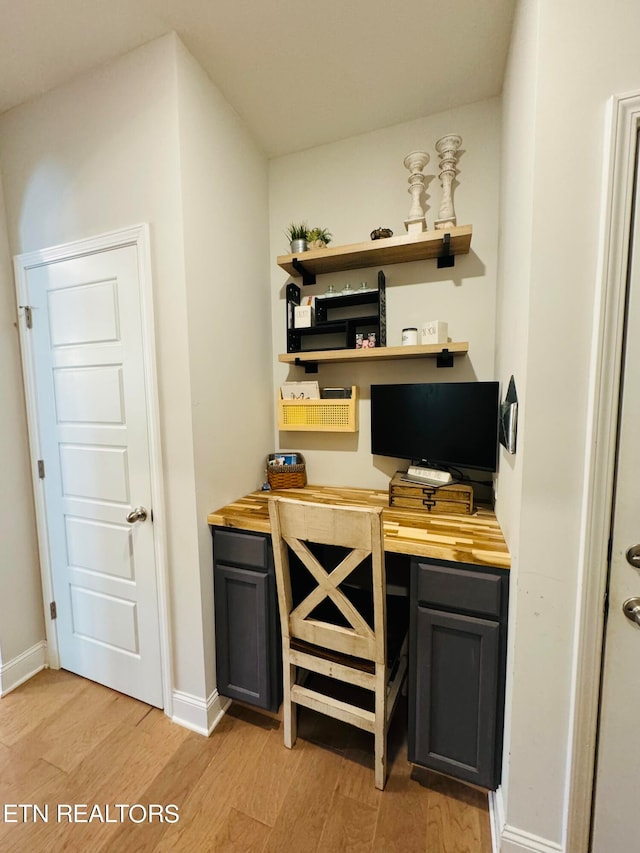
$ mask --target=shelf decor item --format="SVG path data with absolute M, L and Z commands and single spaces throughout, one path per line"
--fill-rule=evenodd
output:
M 308 249 L 319 249 L 326 248 L 331 241 L 333 236 L 326 228 L 315 227 L 309 230 L 307 238 L 308 242 Z
M 417 346 L 417 327 L 407 327 L 402 329 L 401 338 L 401 344 L 404 346 Z
M 379 227 L 370 232 L 370 240 L 387 239 L 393 237 L 393 232 L 390 228 Z
M 271 490 L 294 488 L 303 488 L 306 484 L 306 468 L 304 458 L 301 453 L 289 453 L 271 453 L 267 458 L 267 479 Z
M 425 216 L 421 201 L 425 186 L 425 177 L 422 171 L 429 161 L 429 153 L 419 151 L 415 151 L 408 154 L 404 159 L 403 163 L 410 173 L 408 180 L 409 186 L 408 191 L 412 198 L 411 205 L 408 216 L 404 224 L 408 233 L 420 233 L 427 230 Z
M 435 144 L 436 150 L 440 156 L 439 164 L 440 170 L 439 176 L 442 188 L 442 197 L 437 219 L 434 224 L 435 229 L 440 230 L 455 227 L 457 221 L 454 208 L 452 192 L 452 185 L 457 173 L 456 163 L 459 149 L 463 139 L 459 135 L 449 134 L 439 138 Z
M 448 323 L 440 320 L 434 320 L 423 322 L 421 330 L 421 344 L 443 344 L 448 342 Z
M 290 244 L 290 250 L 292 254 L 307 251 L 308 247 L 308 238 L 309 230 L 306 223 L 291 223 L 285 232 Z

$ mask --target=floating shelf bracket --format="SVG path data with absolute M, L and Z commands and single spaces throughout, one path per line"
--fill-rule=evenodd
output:
M 318 374 L 318 363 L 310 361 L 305 361 L 299 358 L 296 358 L 294 363 L 296 366 L 300 366 L 304 367 L 305 374 Z
M 441 254 L 437 257 L 437 268 L 447 268 L 455 266 L 455 255 L 451 253 L 451 234 L 447 232 L 443 236 L 443 246 Z
M 303 286 L 316 284 L 316 278 L 315 274 L 309 272 L 305 267 L 298 259 L 297 257 L 293 257 L 291 262 L 297 274 L 302 277 Z
M 454 355 L 446 348 L 444 348 L 441 353 L 437 355 L 436 360 L 436 368 L 449 368 L 454 366 Z

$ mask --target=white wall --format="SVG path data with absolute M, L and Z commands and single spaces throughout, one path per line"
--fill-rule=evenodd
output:
M 499 474 L 496 484 L 496 513 L 512 555 L 510 609 L 510 622 L 505 719 L 505 743 L 511 743 L 511 705 L 515 660 L 515 642 L 517 621 L 520 517 L 522 500 L 522 464 L 526 442 L 525 427 L 530 275 L 531 268 L 537 67 L 537 1 L 519 5 L 516 14 L 503 93 L 503 126 L 499 270 L 497 296 L 496 352 L 496 375 L 505 390 L 513 374 L 518 395 L 519 415 L 516 455 L 509 454 L 500 446 Z M 502 782 L 503 792 L 509 792 L 509 760 L 505 750 Z
M 176 71 L 176 38 L 170 35 L 130 53 L 121 59 L 0 116 L 0 166 L 3 175 L 10 251 L 15 254 L 70 241 L 143 222 L 150 223 L 167 519 L 169 560 L 172 591 L 178 593 L 172 599 L 175 687 L 202 697 L 205 693 L 190 388 L 179 166 Z M 30 512 L 31 502 L 25 502 L 21 511 Z
M 501 287 L 502 299 L 513 306 L 524 292 L 528 311 L 523 436 L 512 482 L 503 466 L 498 488 L 517 491 L 517 470 L 522 471 L 521 508 L 512 513 L 501 499 L 501 520 L 518 543 L 512 589 L 516 599 L 515 644 L 510 661 L 513 671 L 510 729 L 508 743 L 507 838 L 502 850 L 532 849 L 532 841 L 545 845 L 536 849 L 564 849 L 567 802 L 566 774 L 569 757 L 570 688 L 575 647 L 574 625 L 578 582 L 579 529 L 583 490 L 588 382 L 597 265 L 606 102 L 612 94 L 640 89 L 640 70 L 637 59 L 637 36 L 640 26 L 640 8 L 621 0 L 604 5 L 533 0 L 521 4 L 511 60 L 512 95 L 505 99 L 505 150 L 514 154 L 504 162 L 503 185 L 530 183 L 532 151 L 524 145 L 517 119 L 523 106 L 514 95 L 518 78 L 535 76 L 535 98 L 530 83 L 519 87 L 535 117 L 530 139 L 534 146 L 530 251 L 518 234 L 512 244 L 503 238 L 505 273 L 519 263 L 529 265 L 529 285 L 505 274 Z M 522 371 L 523 348 L 509 338 L 506 324 L 500 321 L 498 346 L 500 371 Z M 517 222 L 523 235 L 528 227 L 527 216 L 517 199 L 504 196 L 503 224 Z M 521 329 L 522 313 L 513 307 L 508 312 Z
M 24 395 L 22 387 L 15 294 L 11 261 L 6 235 L 4 203 L 0 194 L 0 437 L 0 593 L 0 668 L 7 665 L 22 653 L 44 640 L 43 606 L 35 525 Z
M 454 369 L 438 369 L 430 359 L 360 365 L 322 365 L 317 377 L 320 385 L 360 386 L 360 433 L 351 434 L 275 433 L 281 447 L 303 451 L 310 482 L 386 488 L 391 474 L 399 467 L 398 461 L 370 455 L 369 390 L 371 382 L 493 380 L 501 117 L 499 98 L 486 101 L 270 161 L 270 230 L 273 360 L 276 365 L 274 398 L 282 380 L 306 377 L 302 369 L 278 364 L 277 355 L 286 351 L 284 291 L 288 275 L 275 264 L 275 257 L 289 251 L 284 231 L 291 221 L 306 220 L 309 226 L 328 227 L 337 246 L 368 240 L 370 231 L 379 226 L 389 227 L 398 235 L 406 233 L 404 226 L 411 202 L 403 159 L 412 150 L 426 150 L 432 157 L 424 171 L 428 181 L 427 225 L 433 228 L 441 197 L 435 141 L 448 131 L 462 135 L 458 182 L 454 195 L 458 223 L 474 225 L 470 255 L 456 257 L 456 268 L 437 270 L 435 260 L 387 266 L 387 345 L 400 345 L 401 328 L 432 319 L 448 320 L 451 339 L 469 342 L 469 357 L 457 360 Z M 330 282 L 340 290 L 348 280 L 355 289 L 363 279 L 375 287 L 378 273 L 377 268 L 322 276 L 315 286 L 305 287 L 303 295 L 323 293 Z
M 201 599 L 208 695 L 215 685 L 211 535 L 206 520 L 207 513 L 258 487 L 263 478 L 264 460 L 272 448 L 272 366 L 267 356 L 271 350 L 270 305 L 265 279 L 268 268 L 268 235 L 267 162 L 223 96 L 180 43 L 178 49 L 178 101 L 184 238 L 195 477 L 195 502 L 198 525 Z

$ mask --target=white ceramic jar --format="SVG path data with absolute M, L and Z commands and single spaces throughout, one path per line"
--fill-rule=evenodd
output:
M 402 335 L 401 340 L 403 346 L 412 346 L 417 345 L 417 340 L 418 332 L 417 327 L 409 327 L 402 329 Z

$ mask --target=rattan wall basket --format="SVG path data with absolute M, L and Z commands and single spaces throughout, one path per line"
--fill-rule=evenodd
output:
M 274 454 L 267 456 L 267 478 L 269 485 L 272 490 L 279 490 L 293 488 L 303 488 L 306 484 L 306 468 L 303 456 L 299 453 L 291 454 L 287 453 L 286 456 L 293 456 L 296 461 L 292 464 L 271 465 L 270 462 L 283 454 Z

